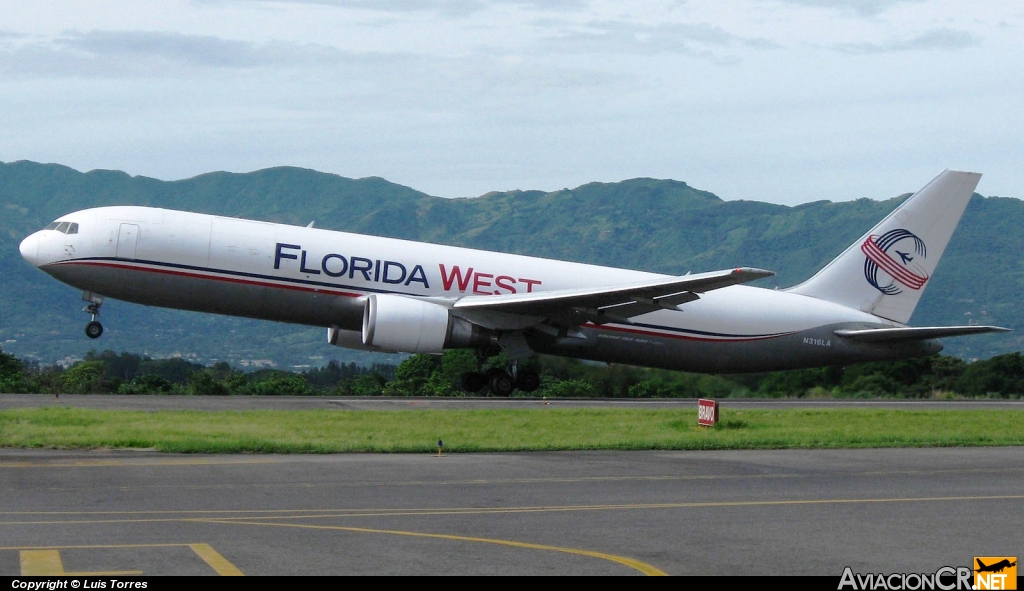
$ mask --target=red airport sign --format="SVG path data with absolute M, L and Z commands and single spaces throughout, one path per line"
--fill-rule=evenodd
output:
M 698 425 L 712 427 L 717 423 L 719 414 L 718 401 L 707 399 L 698 399 Z

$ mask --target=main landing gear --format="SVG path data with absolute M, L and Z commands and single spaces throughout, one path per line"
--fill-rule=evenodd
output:
M 85 333 L 89 338 L 94 339 L 99 338 L 103 332 L 103 325 L 97 320 L 100 308 L 104 298 L 86 290 L 81 298 L 89 304 L 83 310 L 91 315 L 91 321 L 86 324 Z
M 532 369 L 520 368 L 517 361 L 513 361 L 506 369 L 498 368 L 491 368 L 484 373 L 478 371 L 465 373 L 462 377 L 462 389 L 469 393 L 477 393 L 485 387 L 489 388 L 490 393 L 496 396 L 508 397 L 517 389 L 524 392 L 531 392 L 539 388 L 541 382 L 539 374 Z

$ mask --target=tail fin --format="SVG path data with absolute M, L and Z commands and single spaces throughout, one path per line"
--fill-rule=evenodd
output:
M 981 174 L 946 170 L 913 195 L 883 220 L 810 279 L 788 291 L 837 303 L 903 324 L 908 322 L 980 179 Z

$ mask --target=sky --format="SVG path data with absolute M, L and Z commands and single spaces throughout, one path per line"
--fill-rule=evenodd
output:
M 640 177 L 671 178 L 728 199 L 747 199 L 792 205 L 816 200 L 883 199 L 918 189 L 945 168 L 984 172 L 978 193 L 1024 198 L 1024 3 L 995 0 L 618 0 L 366 0 L 0 1 L 0 161 L 55 162 L 80 170 L 113 169 L 169 181 L 215 171 L 246 172 L 276 166 L 298 166 L 355 178 L 375 176 L 441 197 L 467 197 L 513 189 L 553 190 Z

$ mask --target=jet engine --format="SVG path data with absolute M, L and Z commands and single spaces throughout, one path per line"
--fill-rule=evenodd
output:
M 364 310 L 361 339 L 364 346 L 390 352 L 441 354 L 445 348 L 456 348 L 486 346 L 495 344 L 497 335 L 462 318 L 452 315 L 449 309 L 441 305 L 415 298 L 388 294 L 374 294 L 367 296 Z

